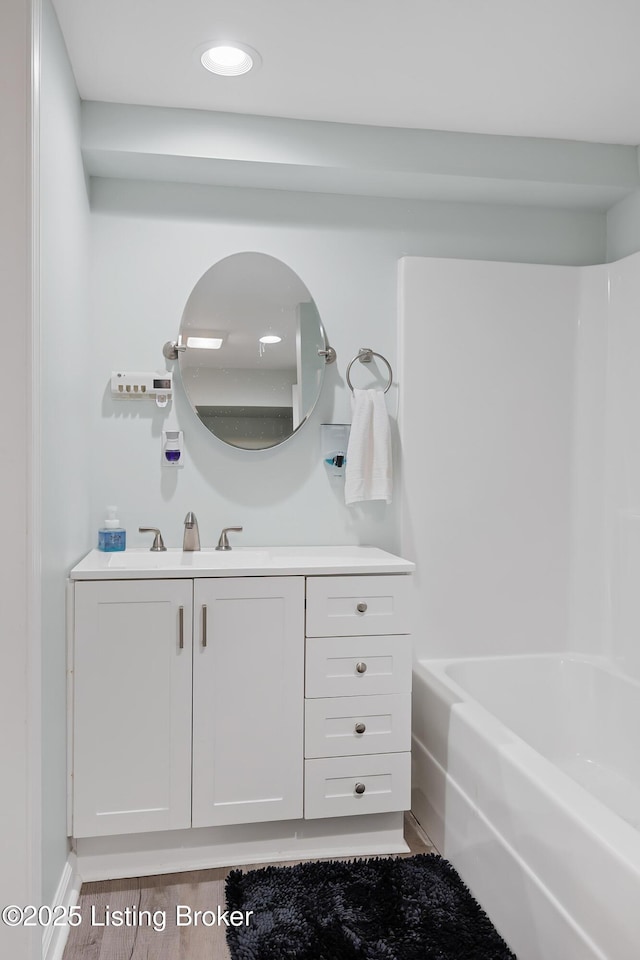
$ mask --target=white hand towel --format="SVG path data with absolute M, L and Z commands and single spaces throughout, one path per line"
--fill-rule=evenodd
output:
M 352 399 L 352 422 L 347 452 L 345 486 L 345 500 L 347 504 L 367 500 L 384 500 L 390 504 L 392 491 L 392 467 L 391 434 L 384 393 L 379 390 L 354 389 Z

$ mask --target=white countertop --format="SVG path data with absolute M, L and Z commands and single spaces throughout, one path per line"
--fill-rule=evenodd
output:
M 247 576 L 411 573 L 415 566 L 412 562 L 375 547 L 348 545 L 343 546 L 315 546 L 235 547 L 228 551 L 218 551 L 211 547 L 189 553 L 173 548 L 163 552 L 153 552 L 146 548 L 134 548 L 119 552 L 102 552 L 94 549 L 70 571 L 71 580 L 146 579 Z

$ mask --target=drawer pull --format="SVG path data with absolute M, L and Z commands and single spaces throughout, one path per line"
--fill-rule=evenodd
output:
M 356 670 L 358 674 L 363 674 L 365 673 L 367 669 L 367 665 L 366 663 L 361 661 L 356 664 Z
M 366 725 L 362 722 L 357 722 L 355 725 L 355 732 L 358 734 L 364 734 L 366 730 Z
M 356 607 L 357 611 L 360 613 L 365 613 L 367 610 L 367 603 L 365 602 L 359 602 Z
M 361 783 L 356 783 L 355 788 L 355 792 L 357 795 L 361 795 L 365 793 L 366 788 L 365 784 Z

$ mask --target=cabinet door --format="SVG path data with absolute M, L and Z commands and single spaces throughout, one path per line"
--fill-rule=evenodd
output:
M 303 808 L 304 588 L 303 577 L 251 577 L 196 580 L 194 590 L 194 645 L 193 790 L 192 823 L 194 827 L 302 818 Z
M 74 836 L 81 837 L 190 827 L 192 615 L 192 580 L 137 580 L 112 582 L 80 582 L 75 584 L 74 709 Z

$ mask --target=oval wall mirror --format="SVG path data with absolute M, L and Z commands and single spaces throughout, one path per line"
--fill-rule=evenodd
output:
M 309 291 L 293 270 L 273 256 L 252 252 L 233 254 L 213 265 L 197 282 L 185 306 L 177 346 L 181 375 L 186 393 L 199 419 L 216 437 L 235 447 L 246 449 L 263 449 L 275 446 L 293 435 L 309 417 L 318 399 L 324 378 L 325 358 L 321 351 L 329 350 L 319 314 Z

